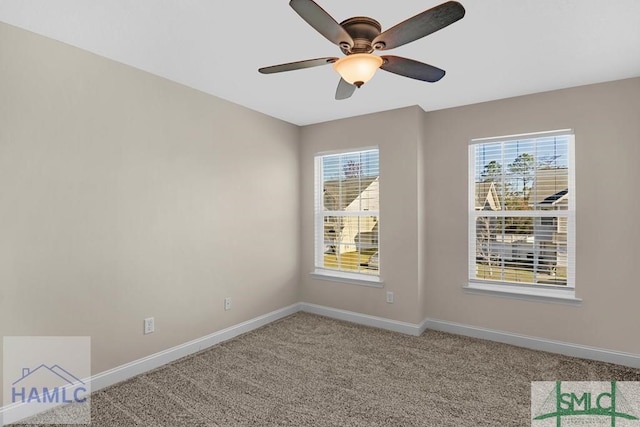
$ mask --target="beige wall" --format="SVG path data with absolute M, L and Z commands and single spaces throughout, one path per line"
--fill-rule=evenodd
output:
M 640 169 L 640 78 L 534 95 L 428 113 L 414 107 L 299 128 L 125 66 L 0 23 L 0 315 L 0 335 L 91 335 L 93 339 L 93 372 L 100 372 L 282 307 L 301 301 L 414 323 L 429 318 L 640 354 L 640 341 L 633 338 L 640 297 L 637 278 L 640 234 L 638 225 Z M 585 300 L 579 307 L 466 294 L 461 290 L 467 279 L 467 142 L 472 138 L 549 130 L 572 127 L 576 134 L 577 214 L 577 295 Z M 315 280 L 308 275 L 313 269 L 313 155 L 318 151 L 375 146 L 380 147 L 381 173 L 380 263 L 384 289 Z M 157 333 L 142 336 L 142 318 L 155 316 Z M 221 300 L 228 295 L 234 298 L 233 311 L 223 312 Z M 396 303 L 385 304 L 385 291 L 394 291 Z
M 302 301 L 402 321 L 416 323 L 422 320 L 422 303 L 419 297 L 418 218 L 419 152 L 422 130 L 422 110 L 416 107 L 402 109 L 302 127 L 301 135 L 302 203 L 302 244 L 301 271 Z M 314 153 L 343 149 L 361 148 L 378 145 L 380 152 L 380 272 L 385 284 L 383 289 L 314 279 L 308 274 L 314 270 Z M 386 304 L 386 291 L 394 291 L 395 304 Z
M 303 127 L 302 132 L 302 261 L 301 280 L 303 301 L 416 324 L 426 318 L 441 320 L 618 351 L 640 354 L 640 340 L 631 338 L 639 318 L 637 306 L 640 296 L 636 263 L 640 260 L 638 216 L 640 197 L 636 197 L 640 183 L 640 119 L 640 78 L 538 94 L 427 113 L 414 107 Z M 577 295 L 585 301 L 579 306 L 468 294 L 462 290 L 467 281 L 468 142 L 475 138 L 562 129 L 573 128 L 576 136 L 577 224 Z M 313 155 L 318 151 L 379 145 L 381 174 L 381 224 L 380 229 L 381 275 L 385 282 L 383 289 L 314 280 L 307 274 L 313 270 Z M 386 290 L 395 291 L 396 304 L 385 304 Z
M 0 23 L 0 335 L 91 335 L 94 374 L 208 334 L 298 301 L 299 243 L 299 128 L 123 65 Z M 156 333 L 142 336 L 143 317 L 155 316 Z M 233 310 L 223 312 L 223 297 L 233 297 Z
M 639 270 L 640 214 L 640 78 L 636 78 L 426 113 L 424 123 L 425 141 L 424 154 L 426 199 L 421 207 L 426 216 L 425 255 L 421 260 L 426 271 L 426 314 L 430 318 L 608 349 L 640 354 L 640 342 L 636 331 L 639 320 L 640 282 Z M 497 297 L 464 294 L 462 287 L 467 281 L 467 206 L 468 141 L 473 138 L 506 135 L 567 128 L 574 128 L 576 143 L 576 295 L 585 301 L 579 307 L 543 302 L 531 302 Z

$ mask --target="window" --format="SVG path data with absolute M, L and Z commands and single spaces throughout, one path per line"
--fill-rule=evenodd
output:
M 343 279 L 350 281 L 379 282 L 379 170 L 379 151 L 376 149 L 316 155 L 315 163 L 315 275 Z
M 507 137 L 472 140 L 469 149 L 469 284 L 468 289 L 515 293 L 543 297 L 575 299 L 574 268 L 574 228 L 575 204 L 573 151 L 574 139 L 572 132 L 567 130 Z

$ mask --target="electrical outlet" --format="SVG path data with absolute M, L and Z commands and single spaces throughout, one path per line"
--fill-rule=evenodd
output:
M 391 304 L 394 303 L 394 293 L 391 291 L 387 291 L 386 296 L 386 302 Z
M 144 329 L 143 333 L 146 335 L 147 334 L 153 333 L 155 329 L 154 324 L 154 319 L 155 318 L 152 317 L 144 319 Z
M 226 297 L 224 300 L 224 310 L 226 311 L 231 310 L 232 305 L 232 301 L 231 297 Z

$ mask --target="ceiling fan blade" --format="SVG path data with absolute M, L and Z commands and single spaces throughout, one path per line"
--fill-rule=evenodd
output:
M 380 69 L 406 77 L 428 82 L 435 82 L 441 79 L 445 75 L 445 71 L 434 66 L 406 58 L 395 56 L 382 56 L 384 62 Z
M 357 87 L 349 83 L 342 78 L 341 78 L 336 91 L 335 98 L 337 100 L 343 100 L 348 98 L 352 96 L 355 91 Z
M 324 58 L 320 58 L 300 61 L 265 67 L 259 69 L 258 71 L 263 74 L 269 74 L 290 71 L 320 66 L 332 63 L 338 60 L 338 58 L 332 57 L 328 57 Z
M 424 37 L 445 27 L 461 19 L 465 14 L 465 9 L 461 4 L 455 1 L 448 1 L 448 2 L 438 5 L 400 23 L 382 33 L 373 40 L 373 44 L 378 50 L 382 50 L 395 48 Z
M 338 24 L 328 13 L 312 0 L 291 0 L 289 4 L 305 21 L 331 42 L 337 45 L 347 44 L 350 48 L 355 44 L 352 38 L 343 27 Z

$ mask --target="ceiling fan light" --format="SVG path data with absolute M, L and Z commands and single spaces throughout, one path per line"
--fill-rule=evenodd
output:
M 370 80 L 375 74 L 378 68 L 383 64 L 383 60 L 381 57 L 371 54 L 351 54 L 340 59 L 333 64 L 334 69 L 339 73 L 344 80 L 359 87 Z

